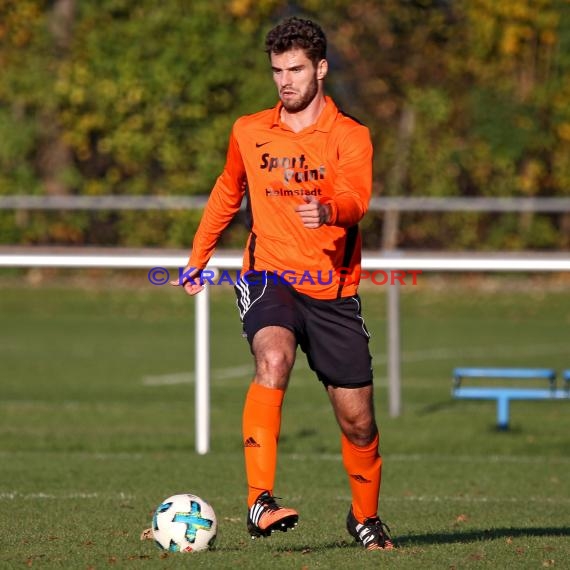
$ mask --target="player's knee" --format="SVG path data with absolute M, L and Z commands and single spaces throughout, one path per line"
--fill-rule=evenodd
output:
M 374 440 L 378 431 L 374 421 L 366 418 L 360 418 L 356 417 L 348 421 L 343 422 L 342 429 L 345 436 L 354 446 L 363 447 L 370 445 Z
M 260 354 L 256 355 L 256 363 L 257 375 L 260 376 L 260 375 L 271 378 L 288 378 L 294 362 L 294 355 L 289 354 L 288 352 L 278 347 L 274 348 L 266 349 Z

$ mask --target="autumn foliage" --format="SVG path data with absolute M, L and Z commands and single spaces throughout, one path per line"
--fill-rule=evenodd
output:
M 288 2 L 273 0 L 136 0 L 0 0 L 0 194 L 165 195 L 207 194 L 223 163 L 229 129 L 237 116 L 274 105 L 276 98 L 263 48 L 263 35 L 278 19 L 292 13 Z M 295 3 L 301 14 L 319 20 L 329 35 L 331 72 L 327 88 L 344 110 L 370 126 L 375 142 L 375 193 L 393 196 L 570 196 L 570 2 L 563 0 L 328 0 L 304 0 Z M 146 246 L 186 246 L 199 219 L 199 212 L 28 213 L 0 211 L 0 243 L 59 243 Z M 399 246 L 421 248 L 562 248 L 570 246 L 570 221 L 567 216 L 412 213 L 401 219 Z M 370 214 L 363 225 L 366 247 L 380 247 L 382 214 Z M 236 245 L 243 235 L 237 224 L 224 239 L 226 244 Z

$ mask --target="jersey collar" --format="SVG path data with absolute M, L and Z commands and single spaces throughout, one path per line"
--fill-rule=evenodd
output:
M 310 133 L 315 131 L 328 132 L 330 131 L 338 113 L 338 109 L 333 101 L 329 96 L 325 96 L 326 105 L 317 120 L 317 122 L 301 131 L 303 133 Z M 280 118 L 281 110 L 283 105 L 281 101 L 274 107 L 272 123 L 272 128 L 276 127 L 288 131 L 292 130 L 288 126 L 282 123 Z

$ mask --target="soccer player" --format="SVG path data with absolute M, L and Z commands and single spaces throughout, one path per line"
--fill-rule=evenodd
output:
M 203 288 L 199 281 L 200 271 L 205 268 L 221 235 L 246 197 L 251 229 L 243 258 L 243 272 L 235 287 L 240 315 L 255 363 L 255 376 L 247 392 L 243 413 L 243 437 L 248 490 L 247 527 L 252 537 L 268 536 L 274 531 L 285 531 L 297 525 L 298 511 L 279 505 L 273 495 L 282 404 L 299 345 L 306 355 L 310 366 L 326 390 L 340 428 L 342 456 L 353 498 L 347 517 L 347 531 L 368 550 L 390 549 L 394 547 L 387 528 L 377 516 L 382 464 L 373 401 L 373 383 L 368 333 L 363 319 L 357 288 L 362 252 L 358 224 L 368 209 L 372 182 L 372 148 L 368 129 L 339 110 L 323 90 L 328 68 L 326 57 L 327 40 L 320 26 L 311 21 L 292 17 L 275 26 L 266 36 L 266 48 L 280 102 L 273 108 L 239 118 L 234 124 L 229 141 L 226 164 L 211 193 L 195 237 L 184 278 L 174 282 L 192 296 Z

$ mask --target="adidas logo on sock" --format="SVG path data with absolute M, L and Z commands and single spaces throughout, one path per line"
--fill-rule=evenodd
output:
M 257 443 L 255 439 L 252 437 L 250 437 L 246 439 L 244 443 L 244 447 L 257 447 L 257 448 L 261 447 L 259 443 Z
M 350 477 L 354 479 L 356 481 L 360 483 L 370 483 L 372 482 L 359 474 L 350 474 Z

